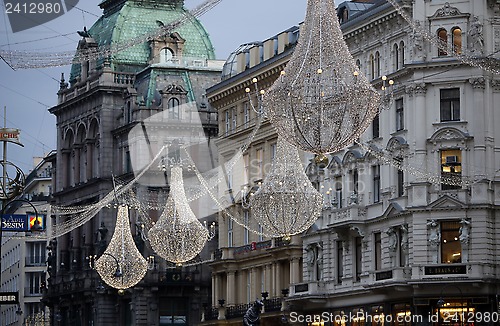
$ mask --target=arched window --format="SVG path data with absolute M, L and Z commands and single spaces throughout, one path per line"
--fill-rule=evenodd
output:
M 169 113 L 168 115 L 170 119 L 180 119 L 180 113 L 179 108 L 180 102 L 178 98 L 173 97 L 168 100 L 168 107 Z
M 447 56 L 447 49 L 446 51 L 448 38 L 447 31 L 444 29 L 439 29 L 437 32 L 438 39 L 439 43 L 438 52 L 438 56 Z
M 400 52 L 398 44 L 394 44 L 393 51 L 394 66 L 395 70 L 398 70 L 400 67 L 400 60 L 399 62 L 400 56 Z
M 462 50 L 462 32 L 460 28 L 458 27 L 457 27 L 452 30 L 452 35 L 453 49 L 454 53 L 459 54 L 461 54 Z
M 370 75 L 373 80 L 375 77 L 375 58 L 373 54 L 370 54 Z
M 401 69 L 404 65 L 405 59 L 405 46 L 404 41 L 401 41 L 399 45 L 399 61 L 400 67 Z
M 160 52 L 160 63 L 165 63 L 171 61 L 174 55 L 173 51 L 169 48 L 163 48 Z
M 380 54 L 378 51 L 377 51 L 375 54 L 375 76 L 373 77 L 379 77 L 381 74 Z

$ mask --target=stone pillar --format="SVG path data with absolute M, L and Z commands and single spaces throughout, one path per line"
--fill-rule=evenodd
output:
M 300 282 L 299 277 L 300 272 L 299 269 L 300 267 L 299 262 L 299 258 L 297 257 L 293 257 L 290 261 L 290 283 L 292 284 L 296 284 Z
M 235 295 L 236 286 L 235 271 L 228 271 L 227 277 L 226 296 L 226 301 L 228 305 L 237 304 L 236 300 Z
M 275 267 L 275 284 L 276 288 L 275 289 L 276 293 L 275 294 L 276 296 L 280 296 L 281 294 L 281 277 L 282 279 L 281 273 L 282 275 L 281 267 L 279 263 L 280 262 L 276 262 Z
M 213 292 L 212 305 L 214 306 L 218 304 L 219 296 L 219 283 L 218 274 L 212 274 L 212 284 Z

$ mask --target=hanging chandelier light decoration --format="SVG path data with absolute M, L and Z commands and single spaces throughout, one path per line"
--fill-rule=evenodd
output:
M 114 233 L 105 251 L 95 262 L 95 268 L 98 273 L 104 282 L 110 286 L 117 289 L 122 290 L 129 288 L 140 282 L 147 272 L 148 264 L 145 258 L 141 255 L 134 242 L 130 228 L 128 206 L 124 205 L 119 205 L 118 210 L 116 224 Z
M 167 200 L 165 208 L 155 225 L 149 230 L 148 236 L 152 249 L 161 257 L 180 266 L 196 257 L 201 251 L 209 239 L 213 238 L 215 225 L 210 225 L 210 230 L 198 220 L 189 205 L 184 189 L 184 185 L 182 175 L 182 166 L 176 165 L 171 168 L 170 189 L 170 194 Z
M 368 127 L 379 110 L 380 104 L 380 96 L 359 70 L 342 36 L 333 1 L 329 0 L 308 0 L 306 17 L 300 32 L 298 43 L 285 69 L 277 80 L 263 96 L 263 105 L 267 116 L 275 127 L 279 135 L 300 149 L 322 155 L 340 150 L 353 143 Z
M 306 230 L 315 222 L 322 212 L 323 202 L 323 197 L 313 186 L 304 171 L 297 149 L 279 137 L 278 139 L 276 159 L 270 171 L 265 178 L 261 186 L 254 194 L 250 194 L 250 204 L 252 216 L 264 229 L 265 233 L 273 237 L 282 237 L 286 239 L 293 235 L 298 234 Z

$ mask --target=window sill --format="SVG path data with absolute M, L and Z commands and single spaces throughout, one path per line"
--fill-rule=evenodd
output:
M 459 125 L 463 125 L 463 126 L 467 125 L 468 122 L 463 120 L 457 120 L 453 121 L 445 121 L 435 122 L 431 124 L 434 126 L 442 126 Z
M 393 137 L 405 134 L 409 131 L 406 129 L 400 129 L 402 130 L 398 130 L 390 134 Z

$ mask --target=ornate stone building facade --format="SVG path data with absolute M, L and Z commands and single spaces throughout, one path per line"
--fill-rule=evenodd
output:
M 495 103 L 499 100 L 498 75 L 463 63 L 457 59 L 461 53 L 478 61 L 481 56 L 490 55 L 498 62 L 499 1 L 397 1 L 411 16 L 414 23 L 424 28 L 435 41 L 414 32 L 412 26 L 397 13 L 393 6 L 385 1 L 373 1 L 362 11 L 349 14 L 352 3 L 341 4 L 338 9 L 345 39 L 360 68 L 378 89 L 383 84 L 382 75 L 394 80 L 393 101 L 388 109 L 382 110 L 360 142 L 330 156 L 330 164 L 323 169 L 310 165 L 327 202 L 323 215 L 317 222 L 318 231 L 304 235 L 304 256 L 314 247 L 321 251 L 321 262 L 311 268 L 304 266 L 304 283 L 291 285 L 289 303 L 293 311 L 310 316 L 326 313 L 315 325 L 374 325 L 391 322 L 395 325 L 443 325 L 449 322 L 459 325 L 495 325 L 498 315 L 498 259 L 494 253 L 498 250 L 498 226 L 499 158 L 498 108 Z M 443 42 L 447 47 L 438 47 L 438 42 Z
M 207 33 L 198 20 L 183 7 L 185 1 L 151 0 L 146 1 L 124 0 L 107 0 L 100 3 L 104 15 L 87 31 L 79 33 L 82 37 L 77 50 L 94 49 L 101 51 L 108 46 L 121 45 L 123 50 L 103 56 L 89 56 L 89 60 L 72 66 L 69 84 L 62 77 L 58 104 L 49 111 L 57 117 L 57 155 L 55 175 L 54 204 L 68 206 L 91 204 L 96 203 L 112 190 L 112 175 L 124 180 L 132 180 L 135 164 L 151 158 L 147 149 L 142 153 L 132 151 L 133 141 L 128 136 L 133 127 L 143 124 L 145 137 L 154 149 L 173 141 L 149 132 L 159 129 L 144 122 L 157 113 L 168 112 L 169 119 L 179 120 L 200 115 L 202 135 L 213 137 L 217 134 L 216 116 L 205 99 L 205 89 L 219 81 L 223 62 L 214 61 L 214 50 Z M 56 239 L 51 245 L 50 275 L 43 301 L 51 310 L 52 324 L 58 325 L 192 325 L 199 320 L 201 305 L 211 293 L 208 267 L 200 265 L 171 270 L 162 258 L 156 257 L 144 279 L 136 286 L 119 296 L 115 290 L 104 285 L 89 264 L 94 256 L 102 253 L 111 237 L 116 219 L 116 210 L 104 208 L 88 222 Z M 146 257 L 155 256 L 148 244 L 141 240 L 140 223 L 136 214 L 131 214 L 131 226 L 142 254 Z M 167 176 L 160 169 L 149 175 L 148 189 L 167 186 Z M 181 22 L 176 28 L 165 35 L 156 34 L 147 39 L 143 37 L 177 20 Z M 71 222 L 72 216 L 55 215 L 54 223 Z M 149 212 L 153 221 L 159 216 L 158 210 Z M 216 163 L 207 159 L 201 165 L 210 166 Z M 187 103 L 194 103 L 188 113 L 185 109 Z
M 498 261 L 495 254 L 499 247 L 497 225 L 500 185 L 498 170 L 500 165 L 499 146 L 497 103 L 500 99 L 498 75 L 466 64 L 459 60 L 461 53 L 479 63 L 481 56 L 490 55 L 493 66 L 498 61 L 500 18 L 498 1 L 396 1 L 410 15 L 413 26 L 403 19 L 392 5 L 384 0 L 343 2 L 337 9 L 345 39 L 359 67 L 378 90 L 384 84 L 383 75 L 396 82 L 391 90 L 394 99 L 376 118 L 357 144 L 331 155 L 327 166 L 308 165 L 306 172 L 326 200 L 323 215 L 308 232 L 279 251 L 274 248 L 273 239 L 266 250 L 265 240 L 253 235 L 223 215 L 219 216 L 220 242 L 212 267 L 213 309 L 205 312 L 206 324 L 238 324 L 245 305 L 256 299 L 260 290 L 278 299 L 281 287 L 290 283 L 280 314 L 288 316 L 288 321 L 311 325 L 438 325 L 451 321 L 461 325 L 472 317 L 478 317 L 474 324 L 494 325 L 498 319 Z M 254 114 L 244 92 L 256 76 L 261 89 L 269 87 L 286 64 L 293 47 L 293 36 L 298 30 L 294 28 L 266 41 L 243 45 L 227 62 L 223 82 L 208 89 L 209 102 L 219 111 L 220 152 L 228 160 L 251 133 Z M 258 168 L 247 174 L 247 168 L 254 158 L 259 168 L 271 160 L 276 135 L 269 125 L 265 123 L 243 160 L 243 170 L 227 176 L 229 187 L 224 195 L 245 215 L 242 186 L 255 187 L 263 176 Z M 263 314 L 263 324 L 278 325 L 277 319 Z M 415 27 L 425 29 L 427 36 L 413 32 Z M 297 259 L 302 270 L 297 273 L 294 266 Z M 285 270 L 277 268 L 282 260 Z M 254 223 L 249 215 L 248 226 Z

